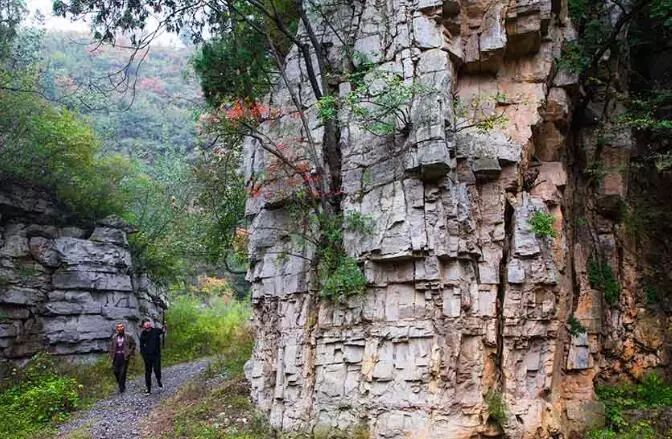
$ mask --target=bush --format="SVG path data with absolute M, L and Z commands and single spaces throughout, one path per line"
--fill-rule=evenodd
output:
M 485 396 L 485 402 L 488 408 L 489 420 L 493 421 L 497 426 L 502 427 L 507 423 L 506 405 L 502 393 L 496 390 L 490 389 Z
M 169 364 L 222 353 L 237 349 L 248 349 L 251 344 L 251 336 L 247 322 L 250 316 L 250 306 L 246 303 L 235 300 L 231 301 L 219 297 L 211 298 L 207 304 L 192 296 L 178 296 L 166 313 L 166 318 L 169 328 L 169 332 L 166 338 L 166 349 L 164 355 L 165 363 Z
M 67 206 L 83 218 L 94 220 L 110 214 L 122 212 L 132 195 L 125 188 L 125 181 L 133 174 L 130 162 L 120 156 L 98 157 L 99 144 L 91 128 L 70 111 L 54 107 L 41 100 L 16 95 L 0 93 L 0 115 L 0 132 L 4 133 L 0 150 L 0 175 L 28 182 L 52 189 Z
M 569 330 L 569 331 L 572 336 L 576 336 L 582 333 L 586 333 L 586 329 L 577 318 L 573 315 L 571 315 L 568 320 Z
M 659 429 L 668 429 L 662 421 L 658 427 L 657 422 L 661 420 L 659 409 L 672 407 L 672 386 L 661 379 L 659 375 L 652 373 L 644 377 L 643 381 L 637 384 L 625 383 L 616 385 L 598 386 L 596 392 L 599 400 L 605 405 L 606 427 L 590 431 L 588 435 L 589 439 L 651 439 L 661 437 L 669 437 L 672 431 L 655 431 Z
M 26 369 L 13 378 L 14 383 L 5 388 L 0 395 L 0 437 L 25 438 L 34 437 L 37 432 L 47 427 L 50 423 L 63 421 L 69 413 L 80 407 L 81 400 L 79 394 L 81 387 L 76 380 L 70 377 L 59 375 L 51 358 L 45 354 L 38 354 L 29 364 Z
M 621 287 L 613 271 L 607 262 L 599 259 L 596 257 L 591 257 L 588 263 L 588 279 L 591 287 L 602 292 L 606 302 L 611 306 L 615 305 L 619 301 Z
M 532 215 L 529 219 L 528 222 L 532 228 L 534 235 L 541 238 L 550 237 L 557 237 L 557 233 L 554 228 L 555 219 L 553 215 L 537 210 Z
M 338 301 L 350 296 L 360 294 L 365 291 L 367 282 L 365 277 L 354 258 L 346 256 L 342 258 L 341 262 L 337 265 L 336 269 L 325 278 L 320 294 L 321 296 L 329 299 Z

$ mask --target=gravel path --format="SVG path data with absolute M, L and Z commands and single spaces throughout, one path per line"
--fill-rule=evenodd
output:
M 180 386 L 206 369 L 210 360 L 205 359 L 176 365 L 162 369 L 163 390 L 158 388 L 153 376 L 153 387 L 151 395 L 145 397 L 144 375 L 128 382 L 126 391 L 123 395 L 116 394 L 112 397 L 98 402 L 71 421 L 63 425 L 59 430 L 59 438 L 67 437 L 67 433 L 82 427 L 89 430 L 93 439 L 125 439 L 140 438 L 139 428 L 141 419 L 149 414 L 149 412 L 163 400 L 174 394 Z

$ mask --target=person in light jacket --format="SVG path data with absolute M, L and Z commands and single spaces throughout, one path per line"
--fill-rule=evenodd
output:
M 136 350 L 136 343 L 133 337 L 125 333 L 125 327 L 123 323 L 118 323 L 115 328 L 116 332 L 111 338 L 109 344 L 109 355 L 112 362 L 113 371 L 117 382 L 120 393 L 125 393 L 127 372 L 129 363 Z

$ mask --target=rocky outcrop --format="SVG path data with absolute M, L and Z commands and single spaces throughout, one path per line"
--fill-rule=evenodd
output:
M 620 131 L 600 153 L 614 164 L 597 193 L 585 193 L 577 171 L 581 139 L 595 135 L 590 129 L 571 132 L 578 77 L 557 67 L 562 47 L 575 37 L 564 1 L 510 1 L 393 0 L 356 2 L 339 6 L 318 1 L 324 12 L 310 17 L 330 63 L 329 84 L 342 97 L 352 90 L 343 53 L 358 53 L 376 65 L 379 70 L 396 74 L 405 84 L 420 84 L 433 91 L 419 96 L 403 107 L 408 122 L 392 135 L 372 134 L 344 107 L 338 117 L 342 201 L 339 209 L 371 219 L 374 231 L 344 231 L 346 251 L 360 262 L 367 278 L 367 293 L 337 304 L 320 298 L 311 262 L 315 257 L 315 245 L 292 237 L 297 218 L 288 203 L 294 194 L 271 171 L 277 164 L 258 139 L 269 138 L 279 145 L 292 145 L 291 159 L 310 157 L 307 138 L 322 140 L 325 128 L 318 115 L 301 54 L 295 48 L 287 57 L 283 80 L 269 98 L 269 105 L 284 112 L 261 126 L 262 135 L 246 144 L 245 170 L 252 195 L 246 207 L 251 222 L 250 255 L 256 341 L 253 356 L 246 368 L 255 402 L 269 415 L 272 425 L 284 430 L 348 429 L 363 426 L 376 438 L 569 438 L 600 421 L 603 407 L 595 401 L 593 382 L 600 373 L 620 374 L 606 355 L 612 340 L 641 360 L 642 371 L 667 362 L 661 338 L 632 320 L 636 302 L 625 281 L 619 304 L 607 307 L 603 292 L 591 279 L 590 259 L 598 252 L 621 280 L 629 264 L 618 258 L 619 220 L 613 215 L 627 186 L 617 164 L 628 163 L 629 130 Z M 542 234 L 531 225 L 534 215 L 552 216 L 553 230 Z M 494 419 L 492 405 L 502 399 L 507 419 Z M 307 121 L 297 115 L 295 100 L 299 101 Z M 594 207 L 581 199 L 596 199 Z
M 132 260 L 126 235 L 133 230 L 118 218 L 109 217 L 92 226 L 79 224 L 47 193 L 38 189 L 6 182 L 0 188 L 0 359 L 5 365 L 11 362 L 20 362 L 41 351 L 79 359 L 105 351 L 107 340 L 112 333 L 116 322 L 125 322 L 129 332 L 136 333 L 139 319 L 144 316 L 159 318 L 166 305 L 165 293 L 144 275 L 134 274 Z

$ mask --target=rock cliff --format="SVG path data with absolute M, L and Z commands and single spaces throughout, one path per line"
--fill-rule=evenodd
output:
M 113 333 L 115 322 L 125 322 L 129 332 L 135 334 L 141 317 L 159 318 L 166 305 L 164 292 L 143 275 L 134 274 L 132 260 L 126 235 L 132 230 L 118 218 L 109 217 L 94 225 L 81 224 L 67 214 L 67 210 L 45 191 L 6 181 L 0 185 L 0 319 L 0 361 L 4 367 L 12 363 L 18 363 L 41 351 L 80 360 L 92 358 L 88 355 L 106 351 L 107 338 Z
M 563 45 L 575 38 L 565 1 L 545 0 L 391 0 L 341 3 L 315 2 L 324 9 L 309 16 L 330 64 L 329 86 L 345 97 L 354 86 L 338 73 L 348 69 L 343 53 L 360 53 L 380 69 L 433 90 L 407 104 L 408 124 L 393 135 L 377 135 L 358 124 L 352 114 L 342 108 L 338 116 L 342 212 L 357 212 L 374 223 L 371 234 L 345 230 L 345 250 L 359 261 L 367 278 L 367 292 L 339 304 L 319 298 L 311 264 L 316 248 L 292 237 L 293 215 L 288 205 L 293 191 L 279 190 L 283 180 L 268 181 L 275 160 L 256 138 L 246 144 L 245 173 L 252 191 L 255 182 L 265 178 L 267 191 L 250 198 L 246 209 L 251 222 L 250 253 L 256 345 L 246 369 L 255 402 L 269 415 L 273 425 L 284 430 L 351 429 L 362 425 L 375 438 L 571 437 L 600 419 L 601 407 L 594 399 L 594 377 L 634 375 L 668 362 L 660 331 L 667 323 L 634 323 L 644 315 L 638 295 L 636 264 L 619 250 L 623 238 L 614 212 L 627 193 L 627 178 L 622 171 L 632 149 L 631 133 L 624 128 L 597 149 L 594 129 L 575 127 L 574 106 L 578 78 L 557 66 Z M 320 144 L 325 134 L 302 54 L 295 47 L 287 57 L 283 80 L 268 99 L 272 108 L 291 109 L 260 127 L 264 136 L 279 145 L 298 145 L 310 136 Z M 576 168 L 584 154 L 597 154 L 610 165 L 599 188 L 589 193 Z M 607 303 L 596 281 L 590 279 L 591 266 L 604 266 L 622 283 L 617 303 Z M 553 229 L 544 235 L 532 226 L 536 215 L 552 219 Z M 501 400 L 506 407 L 506 420 L 492 419 L 493 405 Z M 484 129 L 478 121 L 504 121 Z M 294 110 L 298 98 L 307 121 Z M 579 154 L 577 144 L 593 145 Z M 309 153 L 297 146 L 293 156 Z M 307 41 L 305 26 L 298 33 Z

